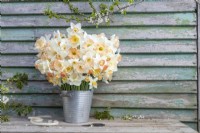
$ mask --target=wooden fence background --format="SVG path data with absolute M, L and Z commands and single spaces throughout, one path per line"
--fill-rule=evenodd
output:
M 130 8 L 126 16 L 115 14 L 113 18 L 114 22 L 109 26 L 101 26 L 97 29 L 93 25 L 84 24 L 84 29 L 90 33 L 99 33 L 104 32 L 109 36 L 116 33 L 121 39 L 121 48 L 123 59 L 119 66 L 119 71 L 115 74 L 112 82 L 108 86 L 100 82 L 99 89 L 95 91 L 92 108 L 92 112 L 95 110 L 101 110 L 107 107 L 111 107 L 111 113 L 116 116 L 121 116 L 126 114 L 137 115 L 142 115 L 146 118 L 167 118 L 178 119 L 197 130 L 197 23 L 196 4 L 194 0 L 145 0 L 145 2 Z M 62 117 L 61 99 L 58 94 L 58 88 L 53 86 L 47 82 L 44 76 L 34 69 L 34 63 L 37 53 L 34 49 L 34 43 L 37 38 L 44 34 L 51 33 L 55 30 L 59 29 L 64 33 L 69 24 L 62 21 L 54 20 L 50 20 L 42 14 L 44 10 L 49 4 L 55 12 L 66 14 L 70 14 L 68 7 L 60 2 L 1 2 L 1 46 L 0 44 L 1 53 L 0 63 L 3 74 L 0 80 L 4 80 L 17 72 L 25 72 L 29 74 L 30 81 L 23 91 L 13 89 L 9 95 L 14 101 L 18 101 L 30 105 L 34 107 L 33 115 L 47 114 Z M 89 5 L 83 2 L 75 2 L 75 5 L 80 7 L 83 12 L 90 12 Z M 97 1 L 94 5 L 98 5 Z

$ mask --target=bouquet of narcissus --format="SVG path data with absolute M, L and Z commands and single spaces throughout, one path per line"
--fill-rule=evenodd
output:
M 92 35 L 88 34 L 83 30 L 81 28 L 81 24 L 75 24 L 71 23 L 71 27 L 67 28 L 67 35 L 62 34 L 58 31 L 53 33 L 53 36 L 47 35 L 38 39 L 35 44 L 36 49 L 39 51 L 38 57 L 39 59 L 35 62 L 35 66 L 41 73 L 46 75 L 49 82 L 53 83 L 53 85 L 60 85 L 62 90 L 86 90 L 94 88 L 97 88 L 97 81 L 101 80 L 107 83 L 112 79 L 113 72 L 117 71 L 117 65 L 121 59 L 121 55 L 119 53 L 119 38 L 113 34 L 109 40 L 103 33 L 97 35 L 92 33 Z

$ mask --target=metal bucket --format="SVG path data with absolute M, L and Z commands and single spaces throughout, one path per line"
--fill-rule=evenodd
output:
M 92 103 L 93 91 L 62 91 L 61 94 L 63 100 L 63 104 L 64 116 L 65 122 L 72 123 L 81 123 L 88 122 L 90 113 L 91 105 Z

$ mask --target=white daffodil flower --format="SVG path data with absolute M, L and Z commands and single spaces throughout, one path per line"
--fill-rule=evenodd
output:
M 113 72 L 118 71 L 117 66 L 121 59 L 119 47 L 119 39 L 116 35 L 112 35 L 109 40 L 104 33 L 98 34 L 91 34 L 93 35 L 88 34 L 83 30 L 81 28 L 81 24 L 75 24 L 71 23 L 69 28 L 67 30 L 67 35 L 63 34 L 58 31 L 54 32 L 52 36 L 51 35 L 47 35 L 38 39 L 35 44 L 35 47 L 39 52 L 37 56 L 39 59 L 35 62 L 35 66 L 41 73 L 46 75 L 49 82 L 50 82 L 54 85 L 59 85 L 60 87 L 63 83 L 67 83 L 71 85 L 80 86 L 83 81 L 88 81 L 90 89 L 97 88 L 97 81 L 102 80 L 107 83 L 112 79 Z M 103 14 L 97 13 L 96 16 L 98 19 L 97 23 L 101 23 L 103 20 Z

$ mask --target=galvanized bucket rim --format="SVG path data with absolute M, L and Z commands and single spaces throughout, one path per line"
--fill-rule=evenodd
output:
M 93 94 L 93 90 L 86 90 L 80 91 L 74 90 L 66 91 L 68 90 L 63 90 L 62 92 L 61 90 L 60 96 L 63 97 L 71 97 L 72 96 L 74 92 L 81 93 L 85 93 L 92 92 Z

